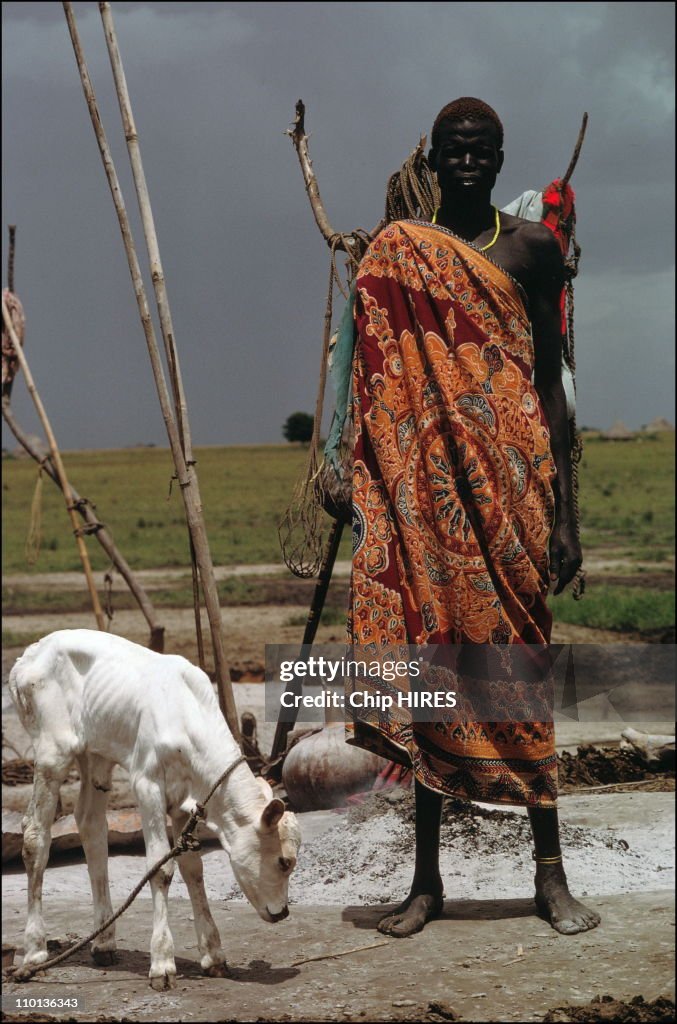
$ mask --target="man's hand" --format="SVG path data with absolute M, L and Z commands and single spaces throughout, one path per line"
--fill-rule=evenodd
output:
M 556 584 L 554 591 L 555 595 L 559 594 L 573 579 L 582 563 L 582 551 L 573 525 L 566 523 L 556 524 L 550 539 L 550 580 Z

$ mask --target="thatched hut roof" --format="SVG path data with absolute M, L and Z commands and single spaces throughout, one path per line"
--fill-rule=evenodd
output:
M 642 430 L 647 433 L 668 432 L 674 432 L 675 428 L 665 417 L 658 417 L 653 420 L 647 425 Z
M 631 440 L 636 436 L 621 420 L 617 420 L 609 430 L 605 432 L 602 436 L 609 440 Z

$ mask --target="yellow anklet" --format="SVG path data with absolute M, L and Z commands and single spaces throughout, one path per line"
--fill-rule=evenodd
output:
M 532 859 L 538 864 L 556 864 L 562 862 L 562 855 L 557 856 L 555 857 L 541 858 L 537 856 L 535 850 L 532 854 Z

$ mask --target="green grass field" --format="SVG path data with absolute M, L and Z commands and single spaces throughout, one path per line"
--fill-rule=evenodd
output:
M 604 629 L 629 631 L 663 628 L 674 624 L 674 595 L 668 585 L 667 562 L 674 554 L 674 434 L 615 443 L 588 436 L 580 471 L 582 538 L 585 556 L 616 561 L 613 584 L 593 577 L 583 601 L 575 602 L 568 593 L 552 601 L 557 620 Z M 65 453 L 66 470 L 78 491 L 96 503 L 97 511 L 133 568 L 190 567 L 183 507 L 176 482 L 168 498 L 173 468 L 168 450 L 157 448 Z M 199 478 L 213 560 L 217 565 L 280 563 L 277 528 L 308 453 L 303 447 L 292 445 L 198 449 Z M 42 546 L 36 564 L 26 563 L 25 544 L 38 469 L 31 460 L 9 458 L 3 460 L 3 561 L 5 574 L 79 570 L 80 566 L 60 491 L 44 477 L 42 508 Z M 66 594 L 24 594 L 3 590 L 3 608 L 19 613 L 31 610 L 38 601 L 41 611 L 66 610 L 81 597 Z M 266 603 L 270 596 L 264 585 L 233 578 L 220 586 L 223 604 Z M 188 582 L 152 595 L 157 605 L 181 607 L 191 604 Z M 94 569 L 105 570 L 108 561 L 92 537 L 87 542 Z M 640 563 L 653 563 L 665 579 L 656 580 Z M 350 558 L 348 529 L 338 558 Z
M 175 480 L 168 500 L 173 464 L 168 450 L 154 448 L 64 453 L 64 465 L 74 488 L 97 504 L 97 515 L 109 528 L 119 548 L 133 568 L 189 567 L 190 559 L 182 500 Z M 197 469 L 213 561 L 216 565 L 247 564 L 281 561 L 277 527 L 290 499 L 294 483 L 304 468 L 308 450 L 296 445 L 197 449 Z M 3 564 L 5 573 L 77 570 L 81 567 L 60 492 L 49 479 L 44 478 L 42 520 L 43 543 L 36 566 L 26 564 L 25 544 L 38 468 L 32 460 L 5 459 L 3 463 Z M 87 541 L 94 569 L 104 569 L 108 562 L 96 540 Z M 349 542 L 347 537 L 341 557 L 349 557 Z
M 580 498 L 583 547 L 601 553 L 611 549 L 632 560 L 661 561 L 674 555 L 674 525 L 675 435 L 667 432 L 650 438 L 621 442 L 610 442 L 594 437 L 586 437 L 580 471 Z

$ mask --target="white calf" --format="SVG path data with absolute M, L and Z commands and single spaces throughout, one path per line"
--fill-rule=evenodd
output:
M 45 927 L 42 914 L 42 883 L 50 846 L 50 832 L 60 788 L 73 760 L 78 763 L 82 785 L 75 816 L 84 846 L 93 896 L 95 928 L 112 913 L 108 882 L 106 804 L 114 764 L 125 766 L 140 807 L 148 866 L 170 850 L 166 830 L 166 813 L 170 814 L 176 839 L 191 812 L 240 752 L 219 709 L 209 677 L 181 657 L 157 654 L 117 636 L 82 629 L 56 631 L 29 647 L 10 672 L 9 688 L 23 723 L 34 740 L 35 762 L 33 797 L 24 820 L 23 856 L 28 878 L 28 911 L 25 938 L 25 964 L 40 963 L 47 958 Z M 296 819 L 272 793 L 271 788 L 242 762 L 226 779 L 207 803 L 207 822 L 229 855 L 240 888 L 264 920 L 274 922 L 287 917 L 288 878 L 295 865 L 301 837 Z M 207 901 L 199 852 L 187 852 L 179 857 L 179 868 L 190 893 L 203 971 L 212 976 L 225 975 L 225 958 Z M 176 974 L 172 939 L 167 920 L 167 895 L 175 864 L 171 859 L 151 881 L 154 915 L 149 976 L 154 989 L 173 987 Z M 116 943 L 113 926 L 93 941 L 92 954 L 97 963 L 110 963 Z

